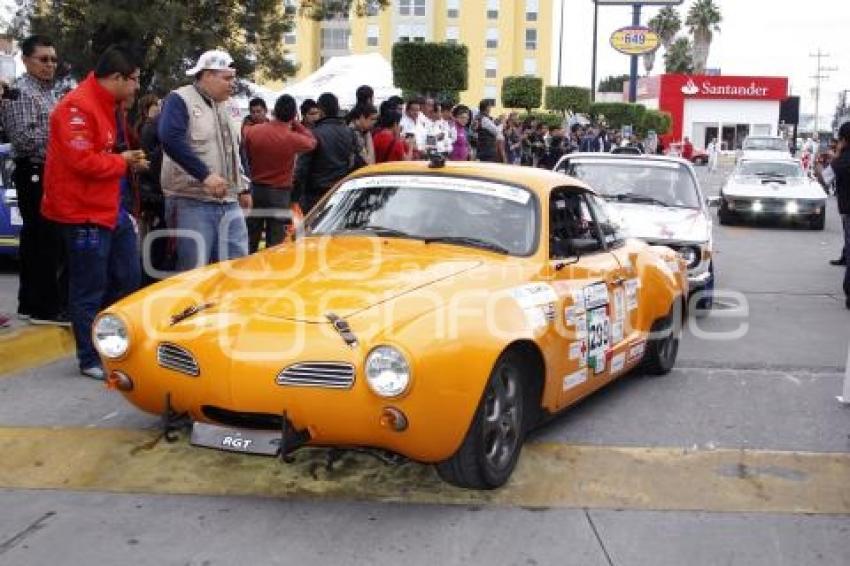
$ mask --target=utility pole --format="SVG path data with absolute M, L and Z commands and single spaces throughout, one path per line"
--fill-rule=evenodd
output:
M 562 86 L 562 62 L 563 56 L 564 34 L 564 26 L 565 6 L 566 0 L 561 0 L 560 5 L 561 6 L 560 13 L 560 30 L 559 37 L 558 60 L 558 69 L 557 82 L 558 86 Z
M 817 60 L 817 70 L 815 75 L 809 76 L 816 81 L 815 92 L 815 103 L 814 126 L 814 130 L 813 134 L 817 135 L 819 132 L 819 107 L 821 86 L 821 82 L 829 79 L 829 75 L 825 74 L 830 72 L 837 71 L 838 67 L 824 67 L 823 60 L 830 57 L 830 54 L 823 52 L 819 47 L 817 52 L 808 56 Z
M 598 23 L 599 5 L 597 0 L 592 0 L 594 4 L 593 29 L 592 67 L 591 76 L 591 102 L 595 102 L 596 98 L 597 59 L 598 29 Z

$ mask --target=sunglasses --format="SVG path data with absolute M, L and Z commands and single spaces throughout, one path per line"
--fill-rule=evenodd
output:
M 43 56 L 39 57 L 29 57 L 43 64 L 54 63 L 55 65 L 59 61 L 57 57 L 53 56 Z

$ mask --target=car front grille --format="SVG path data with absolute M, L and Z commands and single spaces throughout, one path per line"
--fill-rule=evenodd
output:
M 201 373 L 197 362 L 194 356 L 185 348 L 169 343 L 161 343 L 157 349 L 157 361 L 160 366 L 177 372 L 196 377 Z
M 338 362 L 306 362 L 292 365 L 282 370 L 277 376 L 276 381 L 278 385 L 346 389 L 352 387 L 355 377 L 354 365 Z
M 762 210 L 760 212 L 767 214 L 781 214 L 786 212 L 786 208 L 788 201 L 783 199 L 777 199 L 768 198 L 764 199 L 758 199 L 762 206 Z M 734 202 L 734 210 L 744 212 L 753 211 L 753 205 L 756 200 L 736 199 Z

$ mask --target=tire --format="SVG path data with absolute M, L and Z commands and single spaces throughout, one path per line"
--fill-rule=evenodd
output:
M 521 355 L 506 351 L 497 361 L 492 371 L 466 437 L 458 450 L 451 458 L 436 465 L 437 472 L 443 480 L 458 487 L 476 489 L 494 489 L 504 485 L 510 477 L 519 458 L 526 431 L 526 418 L 525 395 L 527 390 Z
M 721 205 L 721 207 L 718 212 L 718 219 L 720 224 L 726 226 L 730 226 L 735 224 L 735 218 L 734 213 L 732 213 L 727 210 Z
M 826 216 L 825 211 L 819 214 L 812 216 L 809 222 L 809 226 L 811 230 L 822 231 L 825 227 Z
M 677 299 L 674 303 L 669 314 L 652 325 L 650 333 L 650 339 L 647 343 L 645 356 L 639 368 L 646 374 L 659 376 L 668 374 L 674 367 L 678 351 L 682 328 L 682 310 L 681 301 Z

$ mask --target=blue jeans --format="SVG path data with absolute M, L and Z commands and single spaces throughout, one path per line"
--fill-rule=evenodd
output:
M 77 355 L 80 370 L 100 365 L 100 360 L 91 340 L 92 323 L 97 313 L 105 307 L 139 289 L 141 274 L 138 238 L 133 223 L 123 210 L 115 230 L 90 224 L 63 226 L 63 235 L 67 252 L 69 277 L 69 291 L 68 306 L 77 348 Z
M 843 288 L 846 296 L 850 299 L 850 214 L 842 214 L 842 220 L 844 236 L 844 250 L 843 252 L 846 265 L 845 269 L 845 275 L 843 283 Z
M 180 197 L 167 197 L 165 203 L 166 222 L 170 229 L 184 231 L 176 234 L 176 271 L 184 271 L 219 261 L 242 257 L 248 254 L 248 233 L 244 216 L 238 204 L 234 202 L 228 203 L 208 202 Z

